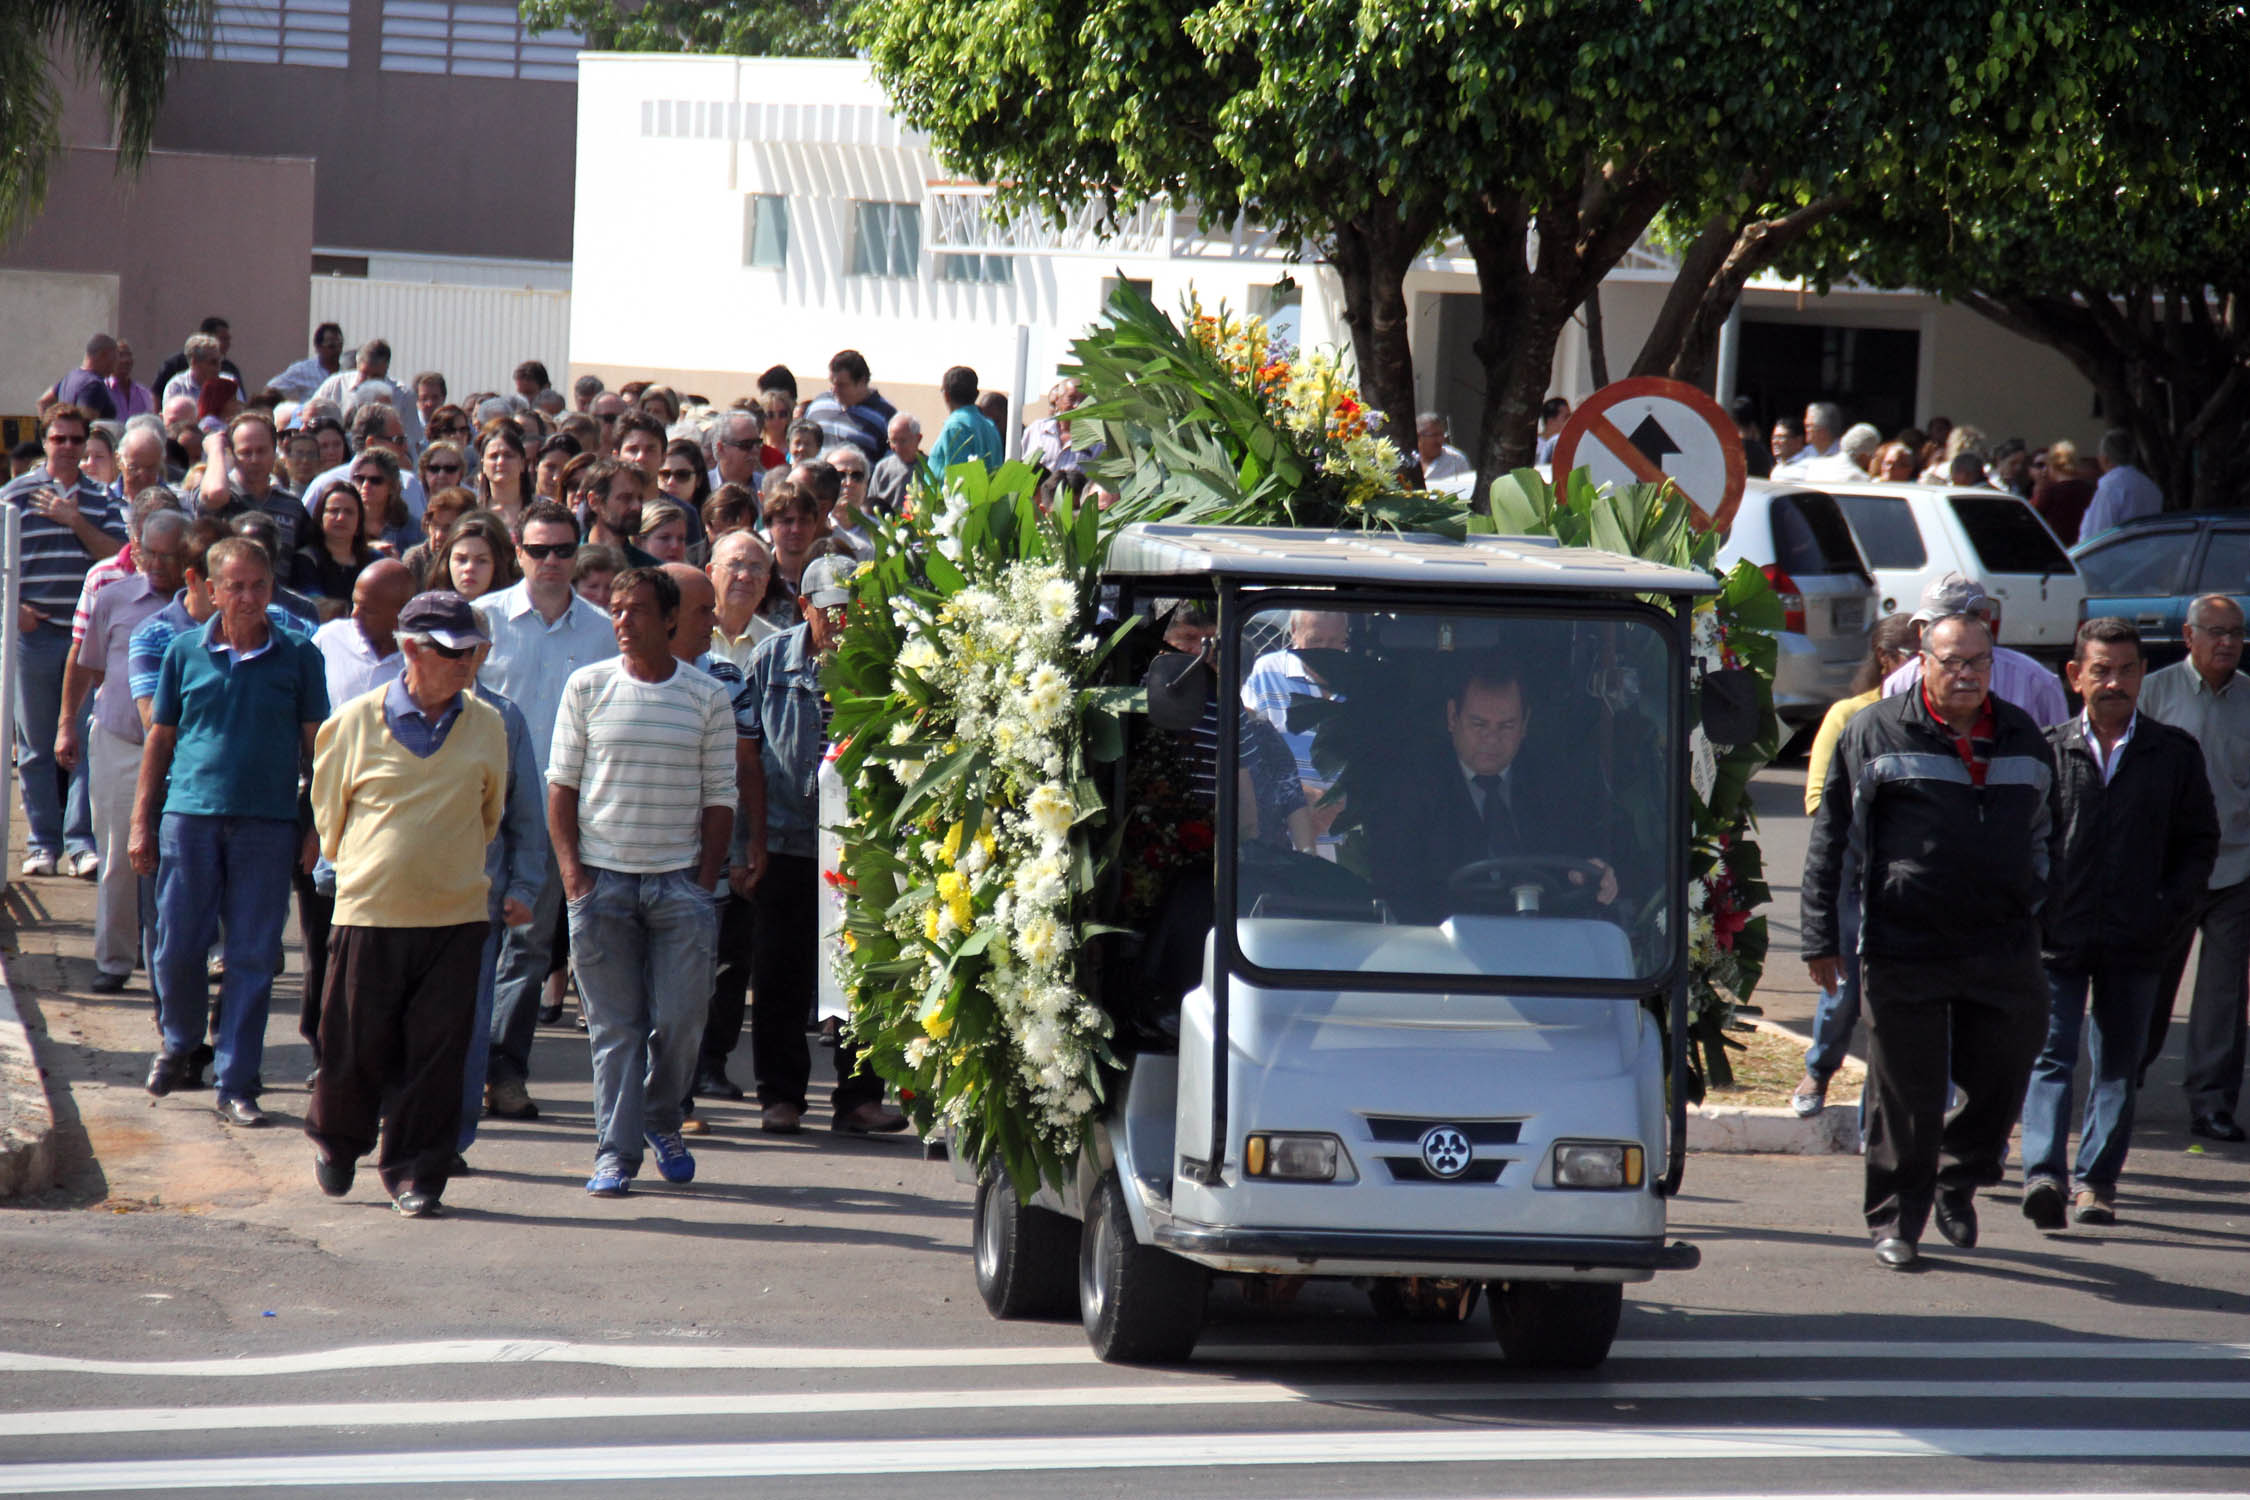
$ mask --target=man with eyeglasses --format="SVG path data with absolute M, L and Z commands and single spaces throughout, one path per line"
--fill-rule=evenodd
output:
M 749 412 L 729 412 L 717 425 L 713 433 L 711 454 L 714 471 L 714 487 L 731 483 L 754 488 L 761 471 L 760 460 L 763 444 L 757 418 Z
M 122 549 L 125 526 L 108 492 L 81 468 L 92 421 L 83 409 L 63 402 L 47 409 L 41 434 L 44 460 L 0 489 L 0 502 L 16 507 L 22 515 L 15 701 L 16 761 L 27 825 L 25 876 L 52 876 L 66 858 L 74 875 L 90 878 L 98 868 L 85 764 L 65 772 L 54 756 L 74 608 L 90 567 Z
M 578 524 L 567 508 L 541 501 L 526 510 L 518 549 L 525 575 L 520 582 L 475 601 L 493 643 L 480 679 L 523 712 L 541 774 L 548 765 L 565 682 L 576 669 L 615 657 L 619 648 L 607 614 L 576 595 L 570 579 L 579 544 Z M 564 900 L 559 869 L 551 850 L 530 923 L 509 927 L 502 940 L 495 985 L 486 1078 L 486 1112 L 502 1118 L 534 1118 L 538 1110 L 528 1093 L 529 1057 Z
M 1815 983 L 1832 990 L 1839 981 L 1838 891 L 1848 847 L 1862 882 L 1862 991 L 1871 1030 L 1864 1208 L 1879 1264 L 1900 1271 L 1919 1264 L 1918 1240 L 1933 1208 L 1940 1234 L 1962 1249 L 1977 1244 L 1976 1188 L 2001 1182 L 2007 1146 L 2046 1029 L 2049 1000 L 2038 917 L 2061 852 L 2061 827 L 2053 750 L 2030 714 L 1992 693 L 1993 645 L 1991 626 L 1977 614 L 1955 613 L 1930 623 L 1922 641 L 1924 676 L 1915 691 L 1887 698 L 1854 717 L 1843 732 L 1811 830 L 1802 886 L 1803 954 Z M 1948 1114 L 1949 1076 L 1963 1102 Z
M 2041 728 L 2069 722 L 2072 716 L 2064 692 L 2054 672 L 2039 661 L 2019 651 L 1995 645 L 1990 682 L 1992 694 L 2026 711 Z M 1975 614 L 1997 635 L 1999 611 L 1987 588 L 1957 572 L 1949 572 L 1926 587 L 1912 620 L 1923 633 L 1931 621 L 1956 613 Z M 1922 681 L 1923 656 L 1918 652 L 1886 677 L 1881 688 L 1886 698 L 1908 693 Z
M 2167 955 L 2142 1071 L 2160 1055 L 2191 942 L 2199 932 L 2203 943 L 2190 1005 L 2184 1085 L 2190 1105 L 2190 1133 L 2216 1142 L 2241 1143 L 2247 1134 L 2236 1119 L 2246 1055 L 2246 1011 L 2250 1011 L 2250 681 L 2237 669 L 2243 652 L 2245 620 L 2242 609 L 2226 594 L 2209 594 L 2191 603 L 2184 632 L 2189 658 L 2147 676 L 2139 708 L 2148 717 L 2186 731 L 2199 745 L 2218 815 L 2220 842 L 2200 908 Z
M 843 445 L 829 451 L 823 460 L 836 476 L 836 494 L 830 505 L 830 534 L 835 543 L 860 560 L 873 558 L 873 543 L 866 529 L 869 487 L 872 464 L 855 446 Z M 811 467 L 801 465 L 791 477 L 801 484 Z

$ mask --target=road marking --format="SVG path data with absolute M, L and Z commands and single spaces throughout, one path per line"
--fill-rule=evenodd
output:
M 1079 1366 L 1099 1363 L 1085 1346 L 818 1348 L 787 1346 L 596 1345 L 557 1340 L 458 1340 L 348 1347 L 275 1356 L 170 1360 L 105 1360 L 0 1351 L 0 1372 L 211 1378 L 236 1378 L 455 1365 L 574 1364 L 652 1370 L 877 1370 Z M 2250 1343 L 2103 1341 L 1993 1341 L 1961 1343 L 1864 1341 L 1676 1340 L 1621 1340 L 1612 1348 L 1612 1363 L 1640 1360 L 1896 1360 L 1927 1361 L 2034 1360 L 2250 1360 Z M 1371 1346 L 1207 1344 L 1191 1369 L 1257 1362 L 1316 1364 L 1353 1362 L 1498 1363 L 1497 1346 L 1434 1343 Z
M 895 1411 L 1197 1408 L 1327 1404 L 1505 1407 L 1512 1403 L 1580 1401 L 1785 1400 L 2140 1400 L 2250 1403 L 2250 1381 L 1930 1381 L 1906 1375 L 1898 1380 L 1598 1381 L 1571 1383 L 1296 1384 L 1262 1381 L 1217 1384 L 657 1395 L 544 1396 L 470 1401 L 408 1401 L 48 1410 L 0 1414 L 0 1438 L 24 1439 L 138 1433 L 381 1427 L 831 1415 Z
M 2232 1460 L 2250 1458 L 2250 1432 L 1949 1428 L 1840 1430 L 1784 1427 L 1716 1427 L 1667 1429 L 1561 1428 L 1455 1431 L 1162 1434 L 1107 1437 L 958 1438 L 554 1448 L 76 1462 L 0 1466 L 0 1494 L 101 1490 L 167 1492 L 184 1489 L 617 1481 L 639 1485 L 670 1479 L 1288 1466 L 1494 1462 L 1602 1462 L 1780 1459 L 1816 1463 L 1858 1458 L 1911 1459 Z

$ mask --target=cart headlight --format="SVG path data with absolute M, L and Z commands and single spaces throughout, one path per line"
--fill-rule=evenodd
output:
M 1639 1188 L 1643 1179 L 1643 1152 L 1640 1146 L 1620 1143 L 1560 1142 L 1554 1147 L 1552 1181 L 1555 1188 L 1599 1190 Z
M 1245 1168 L 1250 1177 L 1309 1181 L 1332 1181 L 1336 1179 L 1341 1144 L 1333 1135 L 1260 1133 L 1248 1135 L 1245 1144 Z

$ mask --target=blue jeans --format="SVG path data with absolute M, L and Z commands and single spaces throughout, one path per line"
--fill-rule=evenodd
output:
M 2090 1044 L 2092 1072 L 2074 1180 L 2106 1191 L 2115 1187 L 2128 1151 L 2135 1107 L 2136 1080 L 2161 973 L 2152 961 L 2144 965 L 2099 960 L 2083 968 L 2047 968 L 2051 1000 L 2046 1040 L 2032 1071 L 2022 1112 L 2021 1141 L 2025 1177 L 2063 1180 L 2081 1029 L 2087 1015 L 2089 988 L 2092 993 Z
M 155 970 L 165 1053 L 184 1056 L 203 1040 L 209 1012 L 208 951 L 222 924 L 225 971 L 219 999 L 219 1033 L 216 1045 L 216 1088 L 221 1098 L 256 1099 L 270 997 L 292 890 L 292 873 L 301 836 L 294 820 L 166 814 L 160 823 Z
M 684 870 L 642 875 L 589 867 L 596 884 L 584 898 L 567 902 L 571 956 L 592 1049 L 597 1170 L 612 1169 L 632 1177 L 644 1157 L 643 1132 L 677 1133 L 684 1118 L 684 1103 L 692 1083 L 715 976 L 718 903 Z
M 505 926 L 495 914 L 483 951 L 475 1001 L 475 1010 L 463 1066 L 463 1105 L 456 1152 L 465 1152 L 475 1140 L 486 1084 L 486 1068 L 490 1050 L 490 1023 L 493 1010 L 497 962 Z
M 19 637 L 14 710 L 17 766 L 27 824 L 26 851 L 51 856 L 95 850 L 88 780 L 88 759 L 83 753 L 65 780 L 53 754 L 62 703 L 65 660 L 71 643 L 67 613 L 59 622 L 50 621 Z M 87 695 L 78 723 L 80 745 L 85 745 L 91 720 L 92 694 Z
M 485 1068 L 478 1076 L 488 1082 L 528 1079 L 528 1061 L 551 964 L 553 937 L 563 905 L 560 871 L 550 850 L 544 880 L 533 906 L 533 921 L 520 928 L 502 928 Z
M 1825 1086 L 1844 1061 L 1860 1015 L 1860 959 L 1858 951 L 1861 898 L 1855 886 L 1847 885 L 1839 895 L 1838 910 L 1840 979 L 1836 991 L 1822 991 L 1815 1018 L 1813 1039 L 1805 1054 L 1804 1067 L 1808 1075 Z

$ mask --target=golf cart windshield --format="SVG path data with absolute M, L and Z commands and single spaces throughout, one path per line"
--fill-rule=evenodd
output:
M 1572 981 L 1572 988 L 1643 994 L 1672 967 L 1681 920 L 1668 879 L 1681 811 L 1675 729 L 1679 673 L 1670 621 L 1643 607 L 1602 602 L 1552 608 L 1419 608 L 1302 593 L 1258 596 L 1222 624 L 1239 632 L 1234 702 L 1234 941 L 1247 971 L 1384 977 L 1392 988 L 1440 989 L 1439 976 Z M 1201 730 L 1216 739 L 1221 711 L 1214 703 Z

